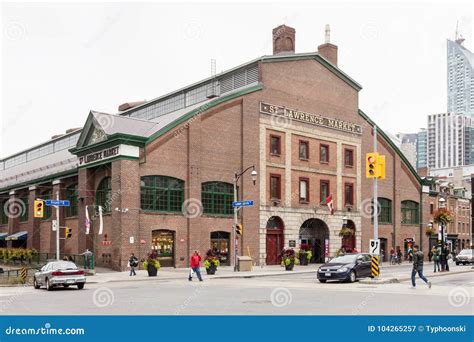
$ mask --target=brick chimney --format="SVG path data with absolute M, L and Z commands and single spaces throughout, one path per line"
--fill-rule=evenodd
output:
M 290 54 L 295 53 L 295 29 L 291 27 L 285 25 L 281 25 L 273 29 L 272 34 L 273 32 L 273 55 L 283 53 Z
M 327 60 L 335 66 L 337 66 L 337 59 L 338 47 L 335 45 L 330 43 L 330 28 L 328 24 L 327 23 L 325 30 L 325 43 L 321 45 L 318 46 L 318 53 Z

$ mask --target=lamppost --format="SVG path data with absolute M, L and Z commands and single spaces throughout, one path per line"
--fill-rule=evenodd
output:
M 441 225 L 440 240 L 440 253 L 443 254 L 444 246 L 444 223 L 442 222 L 439 224 Z M 444 209 L 446 205 L 446 201 L 443 197 L 440 197 L 439 201 L 438 199 L 438 208 L 440 209 Z
M 239 207 L 234 206 L 234 222 L 232 232 L 232 239 L 234 242 L 234 272 L 237 271 L 237 252 L 238 248 L 237 241 L 237 237 L 236 230 L 238 222 L 238 210 L 241 208 Z M 243 171 L 239 173 L 236 172 L 234 176 L 234 183 L 233 181 L 234 189 L 234 202 L 238 201 L 237 196 L 237 183 L 241 176 L 243 176 L 248 170 L 252 169 L 251 176 L 253 183 L 254 187 L 255 186 L 257 177 L 257 172 L 254 165 L 252 165 Z

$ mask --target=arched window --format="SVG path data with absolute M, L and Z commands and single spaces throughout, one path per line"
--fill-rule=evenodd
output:
M 0 195 L 0 218 L 1 216 L 0 224 L 3 225 L 7 225 L 9 219 L 7 209 L 8 204 L 7 203 L 9 199 L 9 197 L 8 193 L 6 193 Z
M 175 178 L 163 176 L 146 176 L 141 178 L 141 209 L 151 211 L 176 212 L 181 212 L 184 199 L 184 181 Z
M 68 217 L 72 217 L 77 216 L 78 212 L 78 201 L 77 197 L 78 195 L 77 188 L 78 184 L 76 184 L 69 186 L 66 190 L 66 200 L 69 200 L 70 204 L 70 206 L 66 207 L 65 216 Z
M 233 185 L 228 183 L 220 182 L 207 182 L 202 184 L 202 190 L 201 199 L 205 215 L 206 214 L 231 215 L 233 212 L 232 204 L 233 200 Z
M 391 224 L 392 222 L 392 202 L 390 199 L 379 197 L 378 200 L 379 207 L 377 208 L 379 209 L 378 216 L 378 222 L 381 224 Z M 372 223 L 373 221 L 373 201 L 372 203 Z
M 41 219 L 46 220 L 47 220 L 51 218 L 52 212 L 52 206 L 48 206 L 44 205 L 43 218 Z M 52 194 L 52 190 L 50 189 L 41 193 L 40 198 L 45 201 L 53 199 Z
M 419 222 L 419 205 L 417 202 L 406 200 L 408 201 L 402 201 L 401 204 L 402 224 L 418 224 Z
M 26 222 L 28 221 L 29 205 L 29 198 L 28 193 L 26 193 L 19 197 L 20 204 L 21 206 L 20 213 L 20 217 L 19 221 L 22 222 Z M 13 205 L 15 204 L 11 204 L 9 205 Z
M 103 213 L 104 212 L 110 212 L 111 202 L 111 194 L 112 188 L 111 181 L 111 177 L 104 177 L 99 184 L 99 185 L 96 191 L 96 205 L 98 206 L 102 206 Z

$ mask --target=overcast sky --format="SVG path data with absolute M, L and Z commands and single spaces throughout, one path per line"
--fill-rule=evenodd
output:
M 469 2 L 442 2 L 435 4 L 409 2 L 386 4 L 378 2 L 341 3 L 332 1 L 316 3 L 242 3 L 238 4 L 206 3 L 2 3 L 2 112 L 0 124 L 0 159 L 47 140 L 53 135 L 63 133 L 66 129 L 83 125 L 90 109 L 115 113 L 119 104 L 128 101 L 151 99 L 210 76 L 210 59 L 216 59 L 218 72 L 272 52 L 271 30 L 280 24 L 286 24 L 296 28 L 296 52 L 315 51 L 324 40 L 324 24 L 331 24 L 331 41 L 339 47 L 339 67 L 363 86 L 360 95 L 360 107 L 385 129 L 393 133 L 414 131 L 426 125 L 426 115 L 446 111 L 446 39 L 454 37 L 457 20 L 461 34 L 466 38 L 465 46 L 472 50 L 473 8 Z

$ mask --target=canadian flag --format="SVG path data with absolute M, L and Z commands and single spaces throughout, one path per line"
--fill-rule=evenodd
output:
M 331 193 L 325 200 L 326 205 L 327 205 L 331 215 L 335 214 L 334 213 L 333 200 L 333 196 Z

